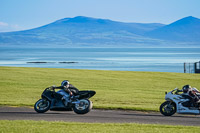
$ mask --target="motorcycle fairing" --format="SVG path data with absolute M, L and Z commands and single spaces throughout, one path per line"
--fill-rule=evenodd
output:
M 77 95 L 79 95 L 79 98 L 77 99 L 88 99 L 96 94 L 96 92 L 94 91 L 79 91 Z
M 72 110 L 71 106 L 66 106 L 68 107 L 64 106 L 64 105 L 62 101 L 60 100 L 58 100 L 54 98 L 55 99 L 52 99 L 50 110 L 55 111 L 72 111 Z
M 188 107 L 184 107 L 182 104 L 182 103 L 190 101 L 190 100 L 189 98 L 185 99 L 184 95 L 183 98 L 181 95 L 173 94 L 173 90 L 172 92 L 167 93 L 165 97 L 166 100 L 169 101 L 174 102 L 176 104 L 177 112 L 177 113 L 190 114 L 200 114 L 200 110 L 199 109 L 194 107 L 192 108 Z
M 44 98 L 49 99 L 47 100 L 52 101 L 52 99 L 56 98 L 57 99 L 61 99 L 62 97 L 62 95 L 58 93 L 57 93 L 54 91 L 52 91 L 47 88 L 48 89 L 43 90 L 45 91 L 43 92 L 41 97 Z

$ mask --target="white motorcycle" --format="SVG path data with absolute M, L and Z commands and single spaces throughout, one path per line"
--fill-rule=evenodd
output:
M 192 98 L 188 95 L 180 94 L 178 93 L 182 91 L 177 88 L 175 88 L 175 89 L 167 93 L 166 91 L 165 99 L 166 101 L 160 105 L 160 110 L 161 114 L 163 114 L 165 116 L 170 116 L 176 113 L 183 114 L 200 114 L 199 106 L 194 104 L 194 102 L 192 102 Z

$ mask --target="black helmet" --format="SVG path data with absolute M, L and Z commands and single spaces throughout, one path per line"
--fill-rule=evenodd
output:
M 184 93 L 187 93 L 188 91 L 191 87 L 190 85 L 185 85 L 185 87 L 184 85 L 182 89 Z
M 69 84 L 69 81 L 68 80 L 64 80 L 63 82 L 62 80 L 61 86 L 65 86 Z

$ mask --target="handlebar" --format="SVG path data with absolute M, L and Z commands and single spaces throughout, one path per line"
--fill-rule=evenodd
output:
M 177 93 L 181 92 L 183 91 L 178 89 L 180 88 L 175 88 L 172 92 L 171 90 L 172 94 L 174 91 L 174 94 L 179 94 Z

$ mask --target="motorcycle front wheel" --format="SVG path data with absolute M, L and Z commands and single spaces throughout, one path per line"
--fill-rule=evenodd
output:
M 174 102 L 166 101 L 165 102 L 161 104 L 160 109 L 161 114 L 163 114 L 165 116 L 170 116 L 174 114 L 175 112 L 176 114 L 176 104 Z
M 49 110 L 50 106 L 50 101 L 45 99 L 40 99 L 35 103 L 34 108 L 34 110 L 39 113 L 43 113 Z
M 80 102 L 78 103 L 76 103 L 73 108 L 73 111 L 78 114 L 85 114 L 89 112 L 92 108 L 92 102 L 90 100 L 86 99 L 82 99 L 78 101 Z

